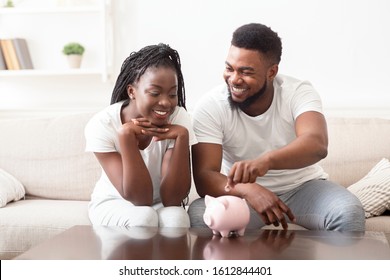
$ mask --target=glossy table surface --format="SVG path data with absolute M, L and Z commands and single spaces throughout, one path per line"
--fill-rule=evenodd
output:
M 85 259 L 92 260 L 101 259 L 124 260 L 147 260 L 151 259 L 168 260 L 209 259 L 222 260 L 226 259 L 239 260 L 261 259 L 274 260 L 300 260 L 321 259 L 325 260 L 340 259 L 390 259 L 390 248 L 385 234 L 380 232 L 359 232 L 347 233 L 324 231 L 289 230 L 285 231 L 277 230 L 247 230 L 244 236 L 240 237 L 234 236 L 227 238 L 214 235 L 208 228 L 134 228 L 83 226 L 75 226 L 49 240 L 42 243 L 20 255 L 15 259 L 35 259 L 46 260 Z

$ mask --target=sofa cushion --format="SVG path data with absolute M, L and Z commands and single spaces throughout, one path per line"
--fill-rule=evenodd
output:
M 382 216 L 371 217 L 373 218 L 366 219 L 366 231 L 374 231 L 390 233 L 390 216 L 388 215 L 380 215 Z M 390 244 L 390 240 L 388 240 L 389 242 Z
M 386 210 L 390 210 L 390 163 L 388 159 L 383 159 L 372 168 L 368 174 L 356 183 L 347 188 L 347 189 L 357 196 L 361 202 L 365 211 L 366 218 L 380 215 L 386 211 Z
M 22 184 L 14 177 L 10 174 L 4 170 L 0 168 L 0 208 L 3 207 L 8 203 L 12 201 L 17 201 L 24 197 L 25 195 L 25 190 Z
M 34 199 L 28 199 L 10 203 L 5 207 L 0 210 L 0 259 L 8 259 L 12 258 L 34 246 L 58 234 L 75 225 L 90 225 L 87 208 L 88 208 L 88 201 L 82 201 L 48 200 Z
M 85 152 L 84 126 L 94 113 L 78 113 L 54 117 L 4 120 L 0 121 L 0 131 L 4 132 L 0 138 L 0 167 L 6 170 L 14 176 L 24 185 L 27 195 L 52 199 L 89 200 L 95 183 L 100 175 L 101 169 L 93 154 Z
M 390 158 L 390 147 L 389 143 L 390 135 L 390 119 L 366 118 L 342 118 L 335 117 L 331 118 L 327 118 L 329 141 L 328 156 L 319 163 L 330 176 L 330 180 L 334 181 L 345 187 L 352 185 L 365 176 L 371 168 L 383 158 Z

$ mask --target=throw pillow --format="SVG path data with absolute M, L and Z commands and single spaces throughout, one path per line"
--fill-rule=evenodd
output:
M 379 163 L 375 165 L 367 175 L 360 180 L 354 184 L 348 187 L 348 190 L 357 196 L 361 202 L 365 211 L 366 218 L 380 215 L 387 210 L 386 209 L 390 210 L 390 163 L 388 159 L 383 158 Z
M 8 203 L 12 201 L 16 201 L 19 200 L 25 196 L 25 190 L 23 185 L 14 177 L 10 174 L 4 170 L 0 168 L 0 208 L 3 207 Z

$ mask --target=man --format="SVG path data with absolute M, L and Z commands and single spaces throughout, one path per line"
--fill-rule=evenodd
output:
M 319 96 L 310 83 L 278 74 L 278 65 L 281 59 L 282 47 L 281 41 L 277 34 L 268 27 L 254 22 L 240 27 L 234 32 L 225 65 L 224 78 L 226 83 L 214 89 L 197 104 L 193 115 L 195 132 L 199 143 L 192 148 L 194 179 L 198 194 L 202 197 L 207 194 L 212 196 L 231 195 L 245 198 L 251 209 L 251 216 L 248 228 L 257 228 L 272 224 L 287 229 L 289 221 L 310 229 L 321 230 L 364 231 L 365 227 L 364 212 L 360 201 L 345 188 L 327 180 L 327 173 L 316 163 L 327 156 L 327 126 L 322 110 L 322 104 Z M 189 210 L 192 227 L 205 227 L 203 216 L 205 206 L 204 197 L 191 203 Z

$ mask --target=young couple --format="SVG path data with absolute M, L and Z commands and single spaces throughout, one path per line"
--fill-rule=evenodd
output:
M 278 65 L 281 58 L 282 46 L 280 37 L 267 26 L 256 23 L 240 26 L 234 33 L 227 56 L 223 75 L 225 83 L 215 88 L 197 103 L 191 120 L 185 108 L 185 92 L 179 54 L 166 44 L 152 45 L 133 53 L 124 61 L 112 94 L 111 105 L 94 116 L 87 125 L 85 131 L 87 151 L 94 152 L 103 170 L 102 175 L 94 189 L 89 206 L 89 215 L 93 225 L 123 226 L 190 227 L 204 227 L 203 214 L 205 209 L 204 196 L 234 195 L 245 198 L 252 212 L 248 228 L 260 228 L 265 225 L 280 225 L 286 230 L 288 222 L 296 223 L 309 229 L 349 231 L 364 231 L 365 224 L 363 208 L 359 200 L 344 188 L 328 180 L 327 175 L 317 163 L 327 155 L 327 128 L 319 96 L 310 83 L 278 74 Z M 197 191 L 201 198 L 196 200 L 189 206 L 188 213 L 183 205 L 191 186 L 190 149 L 192 145 L 193 175 Z

